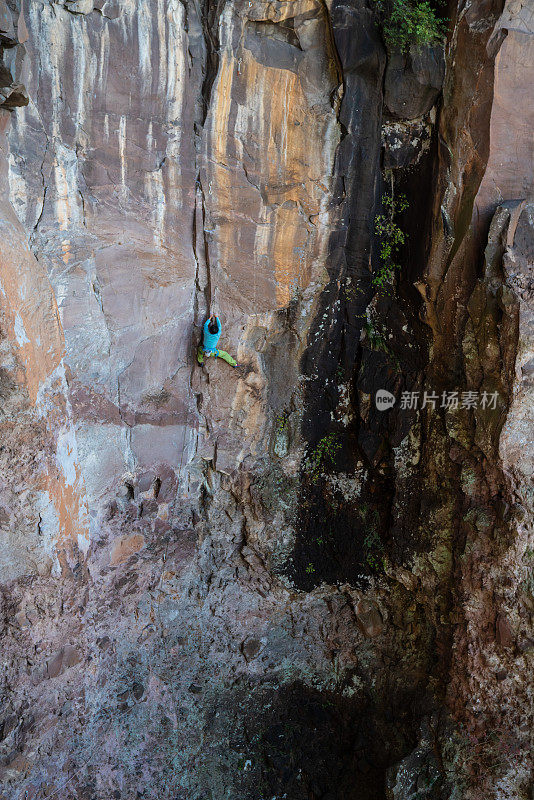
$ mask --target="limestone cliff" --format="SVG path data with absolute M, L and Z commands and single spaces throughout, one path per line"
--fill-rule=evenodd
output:
M 0 638 L 2 645 L 0 736 L 0 798 L 251 800 L 466 800 L 531 798 L 532 660 L 534 649 L 532 441 L 534 203 L 533 166 L 534 2 L 448 2 L 445 43 L 395 50 L 385 42 L 374 0 L 0 0 L 0 392 Z M 223 319 L 222 347 L 237 356 L 237 369 L 210 357 L 202 369 L 195 360 L 202 324 L 211 310 Z M 386 235 L 397 235 L 398 269 L 384 270 Z M 386 389 L 396 401 L 385 411 L 376 406 L 376 392 Z

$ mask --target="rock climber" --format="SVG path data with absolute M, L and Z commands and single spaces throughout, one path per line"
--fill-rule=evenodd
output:
M 220 337 L 222 328 L 220 320 L 216 315 L 212 314 L 203 327 L 203 339 L 198 348 L 197 353 L 197 360 L 200 365 L 204 365 L 204 357 L 214 356 L 220 358 L 225 361 L 233 367 L 238 367 L 237 363 L 227 352 L 217 349 L 217 345 Z

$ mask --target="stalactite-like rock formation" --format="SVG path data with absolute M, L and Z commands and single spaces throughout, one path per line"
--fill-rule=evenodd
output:
M 532 1 L 449 2 L 447 43 L 392 52 L 384 44 L 374 0 L 245 0 L 0 0 L 0 392 L 0 634 L 3 668 L 0 683 L 0 796 L 6 800 L 144 798 L 202 800 L 281 798 L 292 800 L 517 800 L 531 796 L 532 665 L 534 603 L 532 521 L 532 270 L 534 258 L 532 153 L 534 62 Z M 209 309 L 223 319 L 221 346 L 238 357 L 236 370 L 216 358 L 199 367 L 196 350 Z M 384 290 L 383 239 L 388 220 L 399 234 L 398 263 Z M 380 389 L 396 400 L 386 411 L 375 405 Z

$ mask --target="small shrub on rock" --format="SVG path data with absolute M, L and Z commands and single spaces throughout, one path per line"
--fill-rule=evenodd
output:
M 442 40 L 445 34 L 444 22 L 438 16 L 427 0 L 374 0 L 375 5 L 384 39 L 388 49 L 407 52 L 411 46 L 421 47 L 435 44 Z

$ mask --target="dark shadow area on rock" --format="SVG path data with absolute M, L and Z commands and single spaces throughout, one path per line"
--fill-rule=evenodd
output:
M 342 135 L 335 158 L 333 204 L 339 206 L 339 224 L 331 234 L 327 264 L 329 279 L 320 299 L 301 365 L 302 374 L 307 376 L 303 396 L 302 434 L 308 445 L 308 458 L 314 459 L 314 452 L 321 452 L 325 439 L 333 442 L 340 431 L 332 421 L 332 414 L 339 402 L 341 385 L 349 379 L 357 362 L 360 334 L 366 307 L 372 295 L 370 261 L 379 168 L 383 73 L 385 68 L 385 53 L 372 11 L 360 0 L 346 4 L 335 1 L 330 13 L 333 38 L 344 79 L 344 92 L 339 114 Z M 309 589 L 323 580 L 356 580 L 356 572 L 360 573 L 361 551 L 359 521 L 351 519 L 349 507 L 334 508 L 322 482 L 303 474 L 299 501 L 300 515 L 297 527 L 297 543 L 287 573 L 299 588 Z M 343 430 L 343 440 L 335 447 L 335 467 L 352 471 L 358 458 L 350 428 Z M 333 534 L 326 548 L 316 541 L 326 529 Z
M 413 749 L 417 740 L 414 730 L 414 713 L 419 707 L 415 697 L 400 692 L 379 709 L 370 697 L 344 697 L 338 692 L 321 691 L 298 682 L 282 685 L 267 682 L 238 688 L 218 695 L 206 719 L 204 761 L 199 772 L 201 793 L 198 797 L 216 799 L 229 790 L 242 800 L 258 800 L 262 798 L 287 798 L 291 800 L 386 800 L 387 769 Z
M 438 152 L 435 116 L 427 114 L 414 124 L 406 121 L 389 123 L 383 119 L 383 83 L 386 73 L 386 56 L 374 18 L 366 7 L 355 2 L 350 7 L 333 5 L 331 17 L 333 33 L 344 77 L 344 96 L 339 118 L 343 134 L 336 158 L 337 201 L 340 205 L 340 226 L 331 235 L 328 265 L 330 280 L 324 289 L 301 367 L 308 379 L 305 385 L 302 433 L 308 447 L 301 467 L 297 541 L 286 573 L 299 589 L 309 590 L 323 582 L 365 585 L 367 575 L 381 573 L 384 555 L 417 552 L 428 543 L 418 541 L 421 507 L 414 497 L 402 529 L 392 530 L 397 471 L 395 452 L 414 424 L 414 414 L 398 408 L 401 394 L 419 388 L 428 358 L 428 330 L 420 316 L 423 303 L 415 284 L 422 276 L 427 260 L 433 215 Z M 381 270 L 380 243 L 375 230 L 377 214 L 385 214 L 384 196 L 406 196 L 409 204 L 396 221 L 407 239 L 398 256 L 400 267 L 394 278 L 395 287 L 379 293 L 371 280 Z M 431 48 L 428 53 L 431 99 L 435 101 L 443 75 L 442 58 Z M 351 498 L 332 488 L 341 480 L 352 479 L 362 467 L 365 473 Z M 377 410 L 373 399 L 380 388 L 396 396 L 396 406 L 388 411 Z M 337 408 L 347 387 L 352 414 L 341 424 Z M 314 462 L 330 442 L 334 448 L 314 475 Z M 415 66 L 406 58 L 401 83 Z M 376 324 L 368 317 L 372 297 Z M 388 133 L 381 142 L 381 131 L 386 131 L 391 127 L 388 151 Z M 424 58 L 420 56 L 420 73 L 426 72 Z M 428 112 L 427 95 L 421 110 Z

